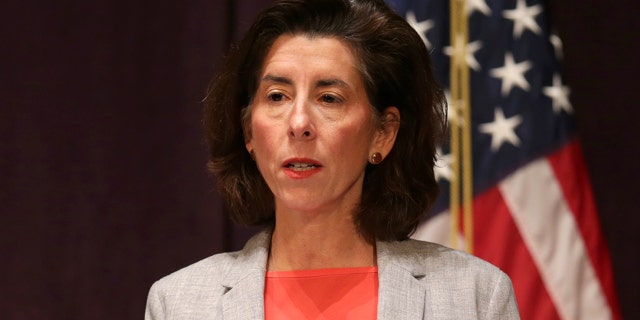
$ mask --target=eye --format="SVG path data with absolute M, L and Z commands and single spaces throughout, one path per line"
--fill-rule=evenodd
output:
M 321 97 L 321 101 L 324 103 L 332 104 L 341 102 L 341 99 L 333 95 L 329 94 L 323 94 Z
M 271 101 L 278 102 L 282 101 L 285 97 L 284 94 L 283 94 L 279 92 L 273 92 L 269 94 L 268 93 L 267 99 Z

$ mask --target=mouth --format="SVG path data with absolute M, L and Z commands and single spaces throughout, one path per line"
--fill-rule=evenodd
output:
M 297 171 L 305 171 L 314 169 L 318 167 L 317 165 L 308 163 L 289 163 L 286 167 L 292 170 Z
M 289 159 L 283 163 L 283 167 L 294 171 L 307 171 L 316 169 L 322 167 L 322 165 L 318 162 L 313 160 L 307 159 Z

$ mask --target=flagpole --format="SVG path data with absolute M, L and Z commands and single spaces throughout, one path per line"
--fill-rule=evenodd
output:
M 463 123 L 467 125 L 462 126 L 463 169 L 464 174 L 463 185 L 464 221 L 464 230 L 466 246 L 466 251 L 473 254 L 473 242 L 474 238 L 473 231 L 473 168 L 472 162 L 471 115 L 470 82 L 469 68 L 466 62 L 468 38 L 468 19 L 466 11 L 466 1 L 462 0 L 461 2 L 459 15 L 461 19 L 461 31 L 463 48 L 462 53 L 461 69 L 462 105 Z
M 462 192 L 462 209 L 463 215 L 462 224 L 465 242 L 464 248 L 468 253 L 473 253 L 473 177 L 472 158 L 471 125 L 470 91 L 469 70 L 466 60 L 468 37 L 468 21 L 466 11 L 466 0 L 450 0 L 450 7 L 451 24 L 450 33 L 450 41 L 452 49 L 450 75 L 451 101 L 453 108 L 454 115 L 451 119 L 451 156 L 454 160 L 452 164 L 454 175 L 450 185 L 451 244 L 454 248 L 458 248 L 458 237 L 460 225 L 460 196 Z M 461 112 L 462 122 L 459 118 Z
M 456 33 L 459 28 L 458 23 L 458 0 L 450 0 L 450 43 L 453 53 L 450 58 L 450 90 L 451 98 L 449 102 L 453 105 L 449 108 L 449 112 L 454 112 L 453 116 L 449 117 L 450 121 L 450 155 L 452 159 L 451 165 L 453 174 L 450 180 L 450 243 L 453 248 L 459 249 L 458 240 L 460 221 L 460 201 L 459 197 L 460 193 L 460 179 L 461 175 L 459 150 L 460 146 L 458 110 L 459 106 L 459 102 L 458 97 L 460 96 L 459 89 L 458 55 L 456 54 Z

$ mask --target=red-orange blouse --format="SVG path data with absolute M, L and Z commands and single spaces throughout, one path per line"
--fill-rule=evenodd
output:
M 309 270 L 267 272 L 265 287 L 265 320 L 285 319 L 376 319 L 377 313 L 378 287 L 378 272 L 377 267 L 360 267 L 358 268 L 340 268 Z

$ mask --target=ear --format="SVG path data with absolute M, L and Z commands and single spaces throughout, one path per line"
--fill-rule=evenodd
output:
M 253 151 L 253 148 L 251 144 L 252 136 L 251 127 L 251 123 L 249 107 L 248 106 L 241 109 L 241 123 L 245 144 L 246 149 L 251 155 Z
M 249 154 L 252 159 L 253 160 L 255 161 L 256 160 L 255 155 L 255 151 L 251 143 L 251 140 L 246 140 L 245 143 L 245 147 Z
M 376 130 L 370 154 L 377 152 L 381 153 L 383 160 L 389 154 L 394 144 L 400 125 L 400 112 L 394 105 L 386 108 L 383 112 L 381 119 L 380 127 Z
M 240 122 L 242 129 L 245 141 L 247 141 L 251 139 L 251 115 L 250 106 L 246 106 L 241 108 L 240 113 Z

